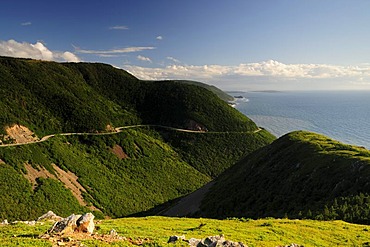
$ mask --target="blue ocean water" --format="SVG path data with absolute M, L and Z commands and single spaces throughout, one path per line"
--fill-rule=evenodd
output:
M 338 91 L 336 92 L 261 92 L 229 93 L 234 96 L 242 96 L 243 98 L 236 98 L 236 108 L 257 123 L 257 125 L 265 128 L 278 137 L 295 130 L 306 130 L 311 131 L 325 135 L 342 142 L 354 145 L 363 146 L 370 150 L 370 91 Z

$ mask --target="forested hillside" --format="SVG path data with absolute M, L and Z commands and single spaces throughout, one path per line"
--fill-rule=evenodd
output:
M 0 105 L 2 112 L 0 119 L 0 127 L 20 122 L 40 134 L 71 131 L 87 131 L 104 130 L 107 125 L 120 126 L 141 123 L 154 123 L 186 128 L 195 124 L 208 130 L 231 131 L 244 131 L 257 129 L 255 124 L 236 110 L 229 107 L 221 99 L 202 87 L 169 81 L 159 82 L 151 82 L 141 81 L 124 71 L 105 64 L 72 63 L 66 64 L 25 59 L 20 59 L 0 57 Z
M 141 81 L 125 71 L 103 64 L 77 63 L 58 63 L 16 58 L 0 57 L 0 141 L 0 189 L 7 192 L 0 197 L 0 219 L 31 219 L 51 209 L 62 216 L 78 211 L 92 211 L 101 216 L 120 217 L 141 212 L 190 193 L 205 184 L 246 155 L 273 141 L 274 137 L 266 131 L 260 129 L 249 119 L 205 88 L 180 82 L 170 81 L 155 82 Z M 7 143 L 36 142 L 46 135 L 65 132 L 102 133 L 112 133 L 104 136 L 81 135 L 71 136 L 57 136 L 44 142 L 17 146 L 3 146 Z M 10 131 L 20 135 L 31 135 L 22 141 L 11 137 Z M 132 126 L 121 133 L 115 133 L 115 127 Z M 195 132 L 182 132 L 164 126 L 191 130 Z
M 216 179 L 216 183 L 211 189 L 202 204 L 203 216 L 220 218 L 233 217 L 259 218 L 264 217 L 278 217 L 324 219 L 340 219 L 353 222 L 370 224 L 370 151 L 364 148 L 343 144 L 321 135 L 302 131 L 298 131 L 285 135 L 272 143 L 248 156 Z

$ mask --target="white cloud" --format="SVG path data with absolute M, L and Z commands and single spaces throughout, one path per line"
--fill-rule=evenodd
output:
M 67 51 L 67 52 L 62 53 L 60 56 L 62 58 L 66 61 L 71 62 L 80 62 L 80 60 L 76 55 L 72 53 Z
M 98 54 L 99 57 L 109 58 L 116 57 L 125 56 L 123 55 L 117 54 L 119 55 L 115 54 Z
M 130 29 L 126 26 L 113 26 L 108 28 L 111 30 L 126 30 Z
M 33 24 L 30 22 L 25 22 L 20 24 L 23 26 L 28 26 Z
M 43 43 L 37 42 L 33 44 L 25 42 L 21 43 L 14 40 L 10 40 L 6 41 L 0 41 L 0 55 L 3 56 L 30 58 L 43 60 L 54 61 L 58 61 L 77 62 L 81 60 L 74 54 L 68 51 L 64 52 L 54 51 L 49 50 Z
M 143 61 L 150 62 L 151 63 L 152 62 L 150 58 L 139 55 L 137 57 L 138 60 Z
M 159 36 L 156 37 L 157 40 L 163 40 L 163 37 L 159 35 Z
M 157 49 L 154 47 L 129 47 L 117 49 L 105 50 L 86 50 L 75 47 L 75 51 L 78 53 L 85 54 L 93 54 L 97 55 L 112 54 L 117 54 L 128 53 L 137 52 L 145 50 L 150 50 Z
M 174 57 L 169 56 L 165 58 L 176 63 L 181 63 L 181 61 L 178 61 L 180 60 L 174 58 Z
M 42 58 L 40 59 L 47 60 L 53 60 L 53 56 L 54 56 L 52 51 L 51 51 L 46 47 L 45 47 L 43 43 L 39 42 L 35 43 L 37 44 L 30 44 L 30 46 L 34 48 L 36 51 L 40 51 L 40 52 L 42 56 Z
M 144 79 L 154 80 L 173 79 L 186 79 L 204 81 L 221 87 L 227 89 L 239 89 L 268 87 L 268 89 L 330 89 L 336 85 L 342 89 L 349 89 L 355 86 L 370 86 L 367 82 L 370 81 L 370 65 L 352 66 L 344 66 L 325 64 L 286 64 L 272 60 L 255 63 L 247 63 L 234 66 L 212 65 L 203 65 L 199 66 L 191 65 L 172 65 L 160 68 L 148 68 L 136 66 L 124 66 L 128 71 L 138 77 Z M 172 60 L 170 57 L 166 59 Z

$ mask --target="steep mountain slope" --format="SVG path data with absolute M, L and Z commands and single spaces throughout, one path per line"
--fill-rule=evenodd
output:
M 215 176 L 249 153 L 271 142 L 274 138 L 270 133 L 259 130 L 253 122 L 208 90 L 201 87 L 172 81 L 158 82 L 141 81 L 124 71 L 105 64 L 71 63 L 64 64 L 24 59 L 0 57 L 0 139 L 2 143 L 21 142 L 29 142 L 40 139 L 49 134 L 71 132 L 98 133 L 111 131 L 111 135 L 98 136 L 84 135 L 54 137 L 45 142 L 20 146 L 0 147 L 0 190 L 10 192 L 0 196 L 0 219 L 27 219 L 38 216 L 50 209 L 61 215 L 67 215 L 74 211 L 95 210 L 97 214 L 118 217 L 146 211 L 158 205 L 185 195 L 199 188 Z M 163 125 L 199 131 L 182 135 L 176 130 L 163 128 Z M 115 133 L 114 128 L 121 126 L 137 126 L 120 133 Z M 158 127 L 143 127 L 139 128 L 139 124 L 152 124 Z M 190 148 L 195 141 L 197 149 Z M 240 147 L 235 143 L 243 143 Z M 183 141 L 178 143 L 180 137 Z
M 241 156 L 242 158 L 263 146 L 270 144 L 276 138 L 265 130 L 261 129 L 260 131 L 252 132 L 220 132 L 212 133 L 208 132 L 196 135 L 189 133 L 183 132 L 169 131 L 161 132 L 167 142 L 171 144 L 184 160 L 201 172 L 214 178 L 221 174 L 225 170 L 240 160 Z
M 20 59 L 0 57 L 0 107 L 2 111 L 0 118 L 0 126 L 21 123 L 39 134 L 62 132 L 104 130 L 107 125 L 118 126 L 141 123 L 152 123 L 187 128 L 197 125 L 208 130 L 233 131 L 239 130 L 244 131 L 257 129 L 254 123 L 239 112 L 231 108 L 211 92 L 201 87 L 168 81 L 164 82 L 149 82 L 141 81 L 124 71 L 105 64 L 90 64 L 84 63 L 72 64 L 64 64 L 26 59 Z
M 180 159 L 176 153 L 169 146 L 145 133 L 145 131 L 128 130 L 119 134 L 106 136 L 82 136 L 58 137 L 44 143 L 12 147 L 0 148 L 0 155 L 2 162 L 0 166 L 0 189 L 8 192 L 1 195 L 0 218 L 29 219 L 50 210 L 54 210 L 63 215 L 69 214 L 76 210 L 80 211 L 85 206 L 92 206 L 106 215 L 114 217 L 119 217 L 146 210 L 154 206 L 188 193 L 198 188 L 210 180 L 208 176 L 202 174 Z M 78 183 L 84 188 L 82 192 L 84 203 L 79 203 L 70 192 L 70 187 L 61 178 L 59 169 L 69 172 L 78 178 L 72 183 Z M 41 174 L 36 175 L 36 183 L 33 189 L 27 180 L 31 176 L 30 171 L 40 171 L 45 168 L 44 174 L 48 173 L 50 176 L 46 177 Z M 115 150 L 121 150 L 122 156 Z
M 303 131 L 299 131 L 285 135 L 274 142 L 250 155 L 221 175 L 203 201 L 201 208 L 203 216 L 214 217 L 249 217 L 254 218 L 271 216 L 276 217 L 288 216 L 289 217 L 327 219 L 343 219 L 349 221 L 370 223 L 370 151 L 363 148 L 343 144 L 321 135 Z
M 123 70 L 116 69 L 108 65 L 79 63 L 80 64 L 66 64 L 64 65 L 80 73 L 88 85 L 105 97 L 110 99 L 124 108 L 130 107 L 134 109 L 144 123 L 159 124 L 185 128 L 194 128 L 194 125 L 212 131 L 250 131 L 258 129 L 255 123 L 236 110 L 230 107 L 213 93 L 206 89 L 198 86 L 181 83 L 174 81 L 140 81 L 133 77 Z
M 108 124 L 119 125 L 131 124 L 141 122 L 132 111 L 124 109 L 108 98 L 104 97 L 97 92 L 86 83 L 81 75 L 61 64 L 50 62 L 32 60 L 8 58 L 0 57 L 0 107 L 2 111 L 0 118 L 0 126 L 11 125 L 15 123 L 20 123 L 28 127 L 34 131 L 39 135 L 62 132 L 70 132 L 104 130 Z

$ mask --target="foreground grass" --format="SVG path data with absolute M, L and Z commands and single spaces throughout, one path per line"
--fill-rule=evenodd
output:
M 143 240 L 143 246 L 186 246 L 186 243 L 179 243 L 175 245 L 166 243 L 170 235 L 185 235 L 187 239 L 193 238 L 204 238 L 208 236 L 215 235 L 224 234 L 225 238 L 234 241 L 240 241 L 249 246 L 273 246 L 284 245 L 295 243 L 306 246 L 368 246 L 370 239 L 370 226 L 351 224 L 340 221 L 287 220 L 287 219 L 244 220 L 242 219 L 222 220 L 200 219 L 155 217 L 148 217 L 144 218 L 128 218 L 109 220 L 104 220 L 97 223 L 97 234 L 107 234 L 111 229 L 115 229 L 119 235 L 135 241 Z M 38 239 L 38 236 L 46 231 L 50 225 L 48 223 L 44 225 L 28 226 L 21 224 L 4 226 L 0 226 L 0 246 L 52 246 L 52 243 L 47 240 Z M 97 240 L 86 239 L 80 241 L 87 246 L 133 246 L 129 241 L 120 241 L 108 243 L 103 241 Z

